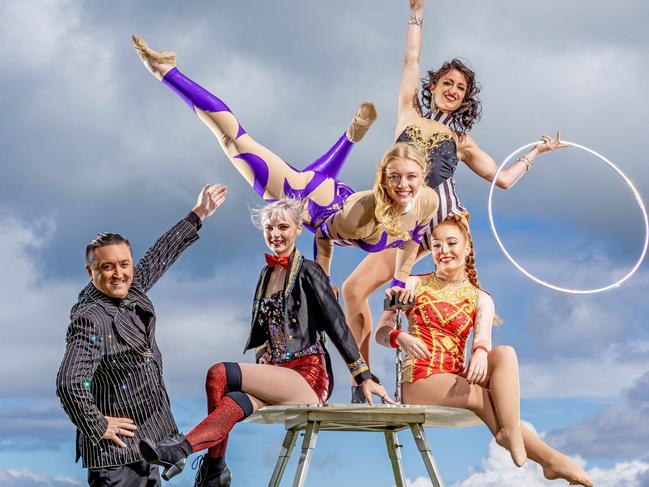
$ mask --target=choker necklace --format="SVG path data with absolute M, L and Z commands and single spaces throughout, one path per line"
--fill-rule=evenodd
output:
M 438 109 L 437 109 L 432 113 L 431 118 L 432 119 L 441 123 L 446 126 L 449 126 L 453 118 L 453 113 L 447 114 Z
M 433 272 L 433 275 L 438 281 L 450 284 L 458 284 L 463 283 L 468 281 L 468 279 L 466 275 L 461 279 L 457 280 L 453 280 L 441 277 L 436 274 L 436 272 Z

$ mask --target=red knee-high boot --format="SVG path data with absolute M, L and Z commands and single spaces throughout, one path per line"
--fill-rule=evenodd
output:
M 240 391 L 241 387 L 241 371 L 238 363 L 228 362 L 215 364 L 208 370 L 206 378 L 206 390 L 208 414 L 212 413 L 221 402 L 226 393 L 231 392 Z M 209 458 L 224 458 L 227 445 L 227 435 L 222 441 L 209 449 L 206 455 Z
M 253 413 L 253 406 L 248 396 L 240 391 L 227 393 L 212 412 L 191 431 L 187 434 L 186 438 L 194 453 L 209 447 L 209 451 L 219 455 L 212 457 L 207 455 L 203 458 L 196 479 L 195 486 L 229 486 L 231 481 L 231 474 L 226 465 L 223 457 L 229 434 L 235 424 Z

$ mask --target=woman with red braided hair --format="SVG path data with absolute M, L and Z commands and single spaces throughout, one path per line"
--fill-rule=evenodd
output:
M 466 218 L 452 214 L 432 230 L 431 243 L 435 271 L 428 274 L 411 276 L 400 298 L 404 303 L 414 300 L 413 305 L 406 313 L 408 320 L 408 331 L 396 330 L 396 315 L 394 311 L 385 311 L 380 319 L 376 333 L 376 340 L 380 345 L 402 349 L 407 354 L 402 372 L 403 402 L 409 404 L 424 404 L 470 409 L 485 423 L 500 445 L 509 450 L 514 463 L 519 467 L 529 458 L 540 464 L 547 479 L 564 479 L 575 485 L 592 486 L 592 480 L 579 466 L 544 442 L 520 422 L 520 405 L 518 360 L 514 349 L 509 346 L 492 347 L 491 331 L 494 320 L 494 304 L 489 294 L 480 289 L 476 271 L 473 245 Z M 470 360 L 465 364 L 465 347 L 471 332 L 473 332 Z

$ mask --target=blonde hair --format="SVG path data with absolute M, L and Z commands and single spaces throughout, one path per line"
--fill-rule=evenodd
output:
M 286 197 L 277 200 L 261 208 L 251 209 L 251 218 L 253 225 L 260 229 L 263 229 L 263 222 L 267 220 L 277 220 L 284 212 L 292 219 L 298 228 L 302 228 L 302 215 L 304 208 L 304 204 L 302 200 L 295 198 Z
M 439 226 L 446 224 L 454 225 L 461 230 L 469 244 L 470 249 L 465 261 L 465 270 L 467 278 L 473 287 L 482 290 L 482 289 L 478 280 L 475 259 L 475 251 L 469 224 L 469 216 L 450 214 Z M 499 316 L 494 313 L 493 324 L 498 325 L 503 323 Z
M 386 170 L 387 165 L 394 160 L 403 158 L 411 160 L 417 163 L 420 167 L 424 176 L 428 173 L 428 164 L 424 155 L 420 150 L 413 145 L 408 143 L 399 142 L 388 148 L 376 169 L 376 176 L 373 191 L 375 199 L 375 217 L 382 225 L 390 236 L 407 239 L 408 235 L 403 229 L 400 222 L 401 212 L 401 208 L 396 203 L 388 194 L 385 182 Z

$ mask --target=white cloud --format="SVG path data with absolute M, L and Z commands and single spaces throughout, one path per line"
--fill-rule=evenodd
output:
M 85 484 L 81 480 L 64 476 L 38 474 L 24 469 L 6 469 L 0 471 L 0 484 L 4 487 L 66 487 L 81 486 Z
M 540 465 L 528 460 L 522 468 L 516 468 L 512 463 L 509 453 L 498 445 L 492 440 L 489 445 L 487 457 L 483 459 L 481 467 L 472 469 L 466 479 L 455 483 L 452 487 L 547 487 L 556 486 L 560 482 L 544 479 Z M 597 467 L 587 470 L 596 487 L 642 487 L 641 478 L 649 469 L 649 463 L 639 460 L 632 460 L 618 463 L 609 469 Z M 569 457 L 584 469 L 586 464 L 585 460 L 578 456 Z M 421 483 L 422 486 L 431 484 Z

